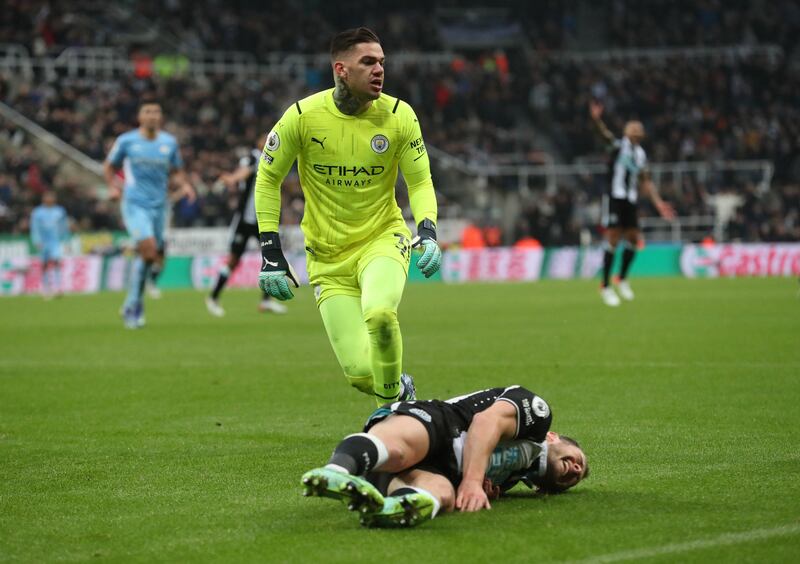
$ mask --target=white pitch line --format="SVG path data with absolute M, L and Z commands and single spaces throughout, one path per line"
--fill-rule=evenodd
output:
M 574 562 L 578 564 L 600 564 L 640 559 L 704 549 L 737 544 L 766 539 L 774 537 L 791 535 L 800 533 L 800 523 L 766 529 L 759 529 L 735 533 L 726 533 L 712 538 L 645 548 L 624 551 L 597 556 Z

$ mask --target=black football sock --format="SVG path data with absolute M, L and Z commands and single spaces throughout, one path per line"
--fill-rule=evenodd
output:
M 391 496 L 398 497 L 403 495 L 417 493 L 417 490 L 411 487 L 404 486 L 399 488 L 392 491 L 389 495 Z
M 604 245 L 603 266 L 603 288 L 608 287 L 609 285 L 610 276 L 614 258 L 614 250 L 609 244 Z
M 408 486 L 404 486 L 392 491 L 389 495 L 389 497 L 399 497 L 410 494 L 420 494 L 429 497 L 433 503 L 433 509 L 431 518 L 435 518 L 441 508 L 441 503 L 431 492 L 422 488 Z
M 623 249 L 622 257 L 622 261 L 620 273 L 620 279 L 625 281 L 630 267 L 634 259 L 636 254 L 636 250 L 634 246 L 630 243 L 626 242 Z
M 162 264 L 153 263 L 151 266 L 149 276 L 152 283 L 156 284 L 159 277 L 162 271 Z
M 227 282 L 230 275 L 230 270 L 228 266 L 223 266 L 220 270 L 218 276 L 217 281 L 213 290 L 211 294 L 212 299 L 216 301 Z
M 343 469 L 353 475 L 364 475 L 375 468 L 380 466 L 388 460 L 388 452 L 383 442 L 375 436 L 364 433 L 359 433 L 347 437 L 339 443 L 327 464 Z

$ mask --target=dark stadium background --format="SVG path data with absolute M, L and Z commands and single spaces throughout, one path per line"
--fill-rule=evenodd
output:
M 800 553 L 800 379 L 800 0 L 698 0 L 362 1 L 2 0 L 0 4 L 0 562 L 640 562 L 796 562 Z M 259 252 L 247 253 L 224 294 L 225 318 L 210 317 L 203 302 L 227 251 L 227 228 L 238 199 L 218 181 L 295 100 L 332 84 L 326 46 L 335 31 L 367 24 L 380 35 L 387 57 L 385 92 L 408 101 L 420 117 L 439 201 L 443 268 L 428 284 L 412 266 L 401 309 L 405 370 L 413 374 L 421 397 L 446 398 L 497 385 L 521 384 L 543 395 L 554 411 L 554 428 L 580 440 L 593 474 L 566 495 L 540 497 L 519 486 L 487 512 L 440 517 L 412 531 L 365 530 L 343 506 L 301 496 L 300 476 L 324 462 L 342 436 L 359 430 L 375 403 L 347 386 L 325 334 L 310 287 L 300 286 L 286 316 L 256 313 Z M 127 332 L 118 318 L 131 252 L 116 203 L 108 201 L 99 168 L 116 136 L 135 126 L 136 102 L 144 93 L 157 95 L 164 108 L 166 130 L 177 135 L 198 200 L 174 202 L 161 300 L 147 299 L 147 326 Z M 636 300 L 606 308 L 597 295 L 601 258 L 600 198 L 607 189 L 607 154 L 591 128 L 588 106 L 592 98 L 605 103 L 604 119 L 617 134 L 629 118 L 641 118 L 649 134 L 644 144 L 661 194 L 677 209 L 678 221 L 666 223 L 645 201 L 639 206 L 645 242 L 630 274 Z M 47 301 L 40 298 L 41 264 L 28 236 L 31 210 L 51 188 L 71 218 L 73 234 L 65 259 L 66 297 Z M 303 196 L 294 171 L 284 182 L 281 239 L 301 259 Z M 411 221 L 403 181 L 398 182 L 397 200 Z
M 603 163 L 604 154 L 588 123 L 587 103 L 593 97 L 606 102 L 606 117 L 617 133 L 625 119 L 642 118 L 649 134 L 646 146 L 651 162 L 708 164 L 713 172 L 701 179 L 689 165 L 685 174 L 664 177 L 660 189 L 682 217 L 715 216 L 717 195 L 736 195 L 736 206 L 717 228 L 718 239 L 749 241 L 796 241 L 800 236 L 798 179 L 800 131 L 797 35 L 799 12 L 797 2 L 655 0 L 645 3 L 622 0 L 611 2 L 432 2 L 135 2 L 6 2 L 0 16 L 0 101 L 96 161 L 103 161 L 115 136 L 135 125 L 136 100 L 144 92 L 156 92 L 164 105 L 167 129 L 178 135 L 190 175 L 201 196 L 195 205 L 175 204 L 175 226 L 223 226 L 236 203 L 215 181 L 296 98 L 333 84 L 325 55 L 330 35 L 346 26 L 367 25 L 378 31 L 388 56 L 386 91 L 410 102 L 419 114 L 427 144 L 440 152 L 433 154 L 434 176 L 445 216 L 458 216 L 502 231 L 490 237 L 490 243 L 508 245 L 529 234 L 545 245 L 570 245 L 597 239 L 598 199 L 605 187 L 601 175 L 578 173 L 556 177 L 557 190 L 535 175 L 520 183 L 516 169 L 545 164 Z M 55 188 L 79 231 L 121 228 L 118 211 L 106 202 L 100 178 L 66 171 L 61 153 L 38 143 L 29 131 L 4 116 L 0 149 L 0 233 L 27 234 L 29 213 L 44 189 Z M 473 174 L 458 176 L 446 165 L 447 156 L 476 169 L 505 164 L 507 170 L 476 186 Z M 298 223 L 302 210 L 302 194 L 292 178 L 285 184 L 284 224 Z M 767 191 L 760 169 L 737 173 L 719 166 L 726 161 L 768 161 L 774 165 Z M 522 183 L 527 187 L 511 215 L 507 206 L 508 192 L 519 193 Z

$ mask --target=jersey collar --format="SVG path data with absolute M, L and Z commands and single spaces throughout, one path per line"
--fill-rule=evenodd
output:
M 522 479 L 523 483 L 531 489 L 535 486 L 535 481 L 544 477 L 547 469 L 547 457 L 549 444 L 545 441 L 541 443 L 536 443 L 541 449 L 537 459 Z

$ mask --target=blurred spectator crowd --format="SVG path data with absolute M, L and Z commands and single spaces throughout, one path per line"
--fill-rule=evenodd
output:
M 662 181 L 661 191 L 681 215 L 713 215 L 710 196 L 735 190 L 743 202 L 728 224 L 728 237 L 751 240 L 800 240 L 798 180 L 800 173 L 800 74 L 792 61 L 799 42 L 800 10 L 794 1 L 654 0 L 648 3 L 614 0 L 603 9 L 603 45 L 607 48 L 778 44 L 784 55 L 776 57 L 743 53 L 694 59 L 575 60 L 558 54 L 577 46 L 581 4 L 545 0 L 534 10 L 522 0 L 502 4 L 521 23 L 523 48 L 487 49 L 451 49 L 427 2 L 410 1 L 400 10 L 387 9 L 377 0 L 275 4 L 267 10 L 258 2 L 127 0 L 116 9 L 137 14 L 133 24 L 151 21 L 182 51 L 222 49 L 260 54 L 274 52 L 320 53 L 335 30 L 362 24 L 371 25 L 381 35 L 387 55 L 387 92 L 408 101 L 417 111 L 427 143 L 474 166 L 509 163 L 542 164 L 546 152 L 560 162 L 602 161 L 604 153 L 588 122 L 587 108 L 590 98 L 604 102 L 606 123 L 617 133 L 626 119 L 641 118 L 649 134 L 645 146 L 651 162 L 768 159 L 776 165 L 772 190 L 763 196 L 753 182 Z M 174 206 L 173 223 L 181 227 L 226 225 L 237 200 L 218 180 L 221 173 L 234 169 L 240 155 L 252 148 L 292 101 L 332 84 L 327 67 L 310 76 L 238 78 L 232 76 L 92 78 L 29 79 L 0 72 L 0 100 L 100 162 L 116 136 L 134 126 L 140 96 L 154 93 L 164 107 L 166 129 L 178 137 L 189 175 L 200 196 L 196 202 L 179 201 Z M 44 189 L 53 188 L 81 230 L 120 228 L 116 207 L 57 172 L 57 166 L 41 158 L 28 137 L 8 122 L 0 122 L 0 233 L 25 233 L 28 213 Z M 0 30 L 6 42 L 23 44 L 34 54 L 55 54 L 65 47 L 114 45 L 118 25 L 105 4 L 68 1 L 10 0 L 0 14 Z M 576 244 L 587 227 L 593 228 L 604 185 L 595 176 L 551 192 L 536 189 L 522 203 L 522 216 L 513 232 L 500 237 L 505 243 L 530 236 L 547 245 Z M 455 53 L 449 66 L 391 66 L 394 51 L 449 51 Z M 297 178 L 291 174 L 284 186 L 283 222 L 298 223 L 304 204 Z M 435 4 L 440 13 L 453 12 L 458 3 L 445 1 Z M 131 41 L 126 44 L 133 54 L 156 48 Z M 439 186 L 445 201 L 458 192 Z M 491 183 L 488 189 L 507 190 L 514 188 Z
M 119 45 L 126 47 L 148 41 L 146 33 L 137 38 L 139 28 L 153 29 L 181 51 L 218 50 L 251 52 L 257 55 L 275 52 L 315 54 L 326 50 L 329 37 L 338 30 L 365 25 L 376 30 L 392 51 L 441 51 L 447 47 L 452 14 L 459 14 L 462 25 L 489 16 L 520 24 L 526 47 L 541 53 L 574 47 L 582 11 L 588 4 L 597 11 L 590 14 L 594 27 L 603 30 L 602 47 L 611 49 L 692 46 L 747 45 L 774 43 L 792 51 L 800 39 L 796 31 L 800 25 L 800 5 L 794 0 L 683 0 L 612 0 L 604 2 L 549 0 L 502 0 L 498 2 L 475 0 L 407 0 L 400 6 L 380 0 L 341 0 L 334 3 L 315 0 L 266 4 L 257 0 L 206 0 L 198 3 L 185 0 L 119 0 L 112 9 L 100 0 L 6 0 L 0 15 L 0 32 L 5 42 L 23 44 L 35 52 L 59 52 L 66 47 Z
M 591 98 L 605 102 L 606 120 L 615 132 L 621 132 L 624 120 L 639 119 L 646 125 L 648 157 L 653 161 L 700 161 L 771 159 L 776 163 L 776 180 L 788 180 L 797 176 L 800 164 L 797 158 L 800 147 L 800 73 L 793 71 L 785 60 L 771 61 L 762 55 L 740 58 L 720 57 L 716 59 L 698 61 L 671 59 L 655 62 L 623 62 L 587 64 L 555 62 L 540 58 L 531 62 L 527 76 L 531 77 L 531 109 L 542 127 L 546 127 L 569 160 L 592 152 L 596 140 L 586 134 L 586 109 Z M 562 96 L 565 91 L 575 95 Z

